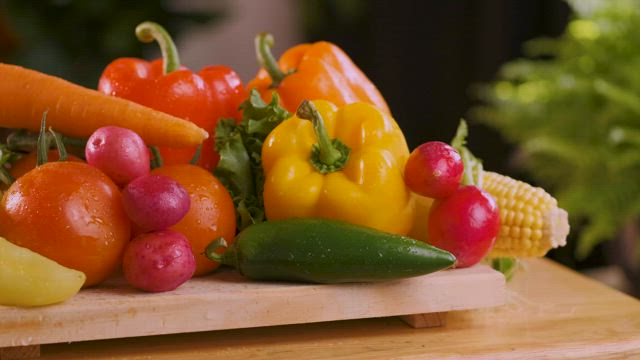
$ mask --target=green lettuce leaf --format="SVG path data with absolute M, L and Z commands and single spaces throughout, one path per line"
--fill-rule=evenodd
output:
M 232 195 L 237 212 L 237 226 L 239 231 L 253 224 L 264 221 L 264 205 L 263 198 L 264 176 L 261 158 L 262 146 L 266 138 L 272 130 L 284 120 L 292 115 L 279 105 L 279 98 L 276 92 L 273 96 L 272 101 L 268 104 L 263 101 L 258 92 L 254 89 L 247 100 L 239 106 L 243 111 L 243 117 L 241 122 L 237 125 L 235 119 L 222 119 L 217 123 L 215 136 L 216 148 L 220 155 L 220 160 L 214 173 Z

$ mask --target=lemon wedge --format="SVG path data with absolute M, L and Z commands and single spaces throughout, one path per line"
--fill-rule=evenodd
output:
M 16 245 L 0 237 L 0 305 L 15 306 L 22 306 L 26 307 L 48 305 L 64 301 L 76 294 L 84 283 L 86 278 L 85 274 L 79 271 L 67 268 L 51 260 L 28 249 Z

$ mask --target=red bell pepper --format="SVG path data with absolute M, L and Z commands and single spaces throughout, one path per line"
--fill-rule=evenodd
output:
M 162 58 L 150 62 L 136 58 L 120 58 L 115 60 L 106 67 L 99 81 L 98 90 L 106 94 L 123 98 L 190 121 L 207 131 L 211 135 L 203 144 L 198 165 L 212 171 L 220 158 L 214 148 L 214 131 L 218 120 L 222 117 L 240 119 L 239 104 L 247 98 L 248 94 L 239 77 L 231 68 L 224 66 L 208 66 L 195 73 L 180 64 L 178 52 L 170 36 L 162 26 L 152 22 L 144 22 L 136 27 L 136 35 L 140 41 L 147 42 L 157 41 L 162 51 Z M 161 147 L 159 149 L 165 164 L 188 163 L 195 154 L 197 148 L 173 148 Z

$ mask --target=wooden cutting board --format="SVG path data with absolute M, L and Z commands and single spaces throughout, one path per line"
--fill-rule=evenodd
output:
M 325 285 L 248 281 L 232 270 L 225 269 L 212 275 L 193 279 L 172 292 L 160 293 L 144 293 L 131 288 L 121 279 L 113 279 L 96 288 L 86 289 L 64 303 L 45 307 L 33 308 L 0 307 L 0 359 L 18 358 L 22 355 L 37 356 L 37 345 L 54 343 L 228 329 L 377 317 L 400 316 L 412 326 L 418 327 L 443 325 L 443 314 L 449 311 L 499 306 L 505 303 L 505 281 L 501 274 L 484 265 L 478 265 L 471 268 L 442 271 L 428 275 L 401 280 L 376 283 Z

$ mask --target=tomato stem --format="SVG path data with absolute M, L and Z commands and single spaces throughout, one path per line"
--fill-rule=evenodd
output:
M 50 140 L 46 132 L 46 119 L 48 110 L 43 112 L 36 148 L 37 156 L 36 166 L 38 167 L 44 164 L 48 161 L 47 154 L 48 150 L 50 146 Z
M 152 155 L 151 164 L 151 168 L 153 169 L 164 166 L 163 165 L 163 160 L 160 152 L 157 146 L 150 146 L 149 148 Z
M 53 138 L 55 142 L 57 150 L 59 154 L 59 160 L 57 161 L 66 161 L 68 157 L 67 151 L 59 134 L 57 133 L 56 133 L 50 126 L 49 131 Z
M 0 181 L 2 181 L 5 185 L 10 186 L 15 180 L 10 174 L 4 166 L 5 165 L 0 165 Z
M 6 142 L 7 148 L 12 151 L 16 151 L 31 152 L 37 147 L 38 135 L 21 129 L 8 135 Z M 86 147 L 86 139 L 68 137 L 63 135 L 64 134 L 57 133 L 63 143 L 67 146 L 82 148 Z M 50 134 L 45 135 L 50 138 Z
M 196 149 L 196 150 L 192 158 L 189 163 L 192 165 L 196 165 L 198 162 L 201 156 L 202 148 L 202 144 L 200 144 Z
M 165 75 L 180 68 L 180 61 L 177 48 L 169 33 L 160 25 L 154 22 L 146 21 L 141 23 L 136 27 L 135 32 L 136 35 L 139 40 L 146 43 L 150 43 L 157 40 L 161 50 L 163 62 L 163 72 Z

